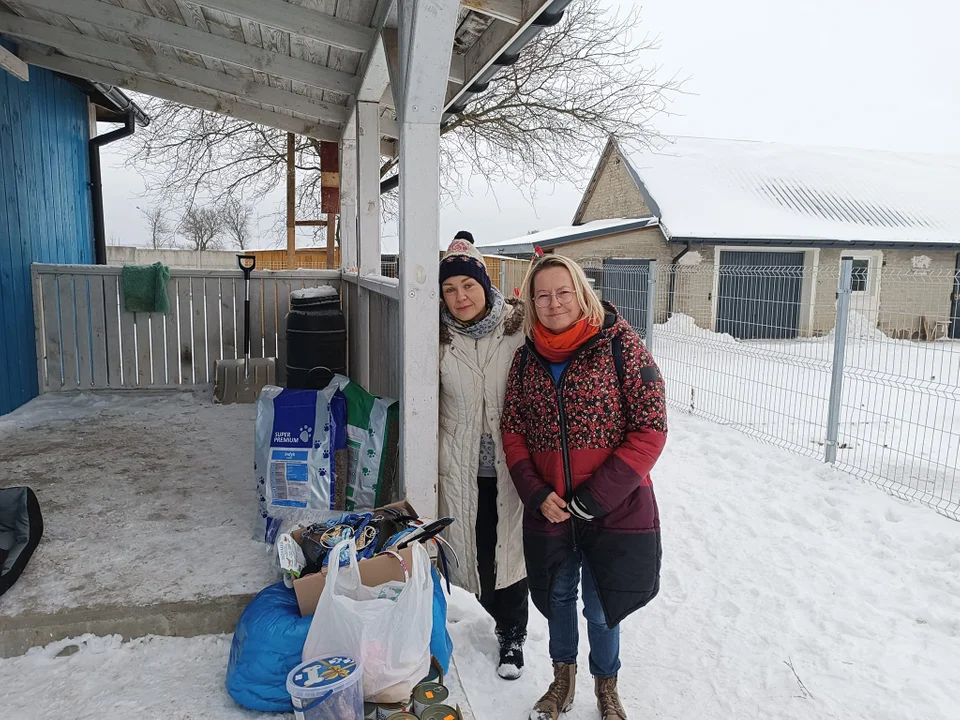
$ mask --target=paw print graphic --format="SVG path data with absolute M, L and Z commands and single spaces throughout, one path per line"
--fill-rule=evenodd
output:
M 265 485 L 265 479 L 262 475 L 259 479 L 259 485 Z
M 330 455 L 329 450 L 325 448 L 322 454 L 323 459 L 329 459 Z
M 329 433 L 331 429 L 331 427 L 330 423 L 325 423 L 324 426 L 324 431 L 325 433 Z
M 314 449 L 318 449 L 320 448 L 322 443 L 321 442 L 319 439 L 316 439 L 314 443 Z
M 370 472 L 369 468 L 363 467 L 362 470 L 362 474 L 365 476 L 369 476 Z
M 300 428 L 300 440 L 303 442 L 308 442 L 310 438 L 310 434 L 312 431 L 312 427 L 305 425 Z
M 368 458 L 373 458 L 376 454 L 376 452 L 372 449 L 368 449 L 366 452 Z
M 368 436 L 369 434 L 372 438 L 375 434 L 375 432 L 374 428 L 370 427 L 369 427 L 367 433 L 368 431 Z
M 319 476 L 322 478 L 326 476 L 327 475 L 327 471 L 323 468 L 320 468 L 319 471 Z

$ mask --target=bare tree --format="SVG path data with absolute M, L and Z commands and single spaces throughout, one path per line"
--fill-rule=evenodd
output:
M 192 204 L 184 214 L 180 223 L 179 230 L 186 242 L 188 249 L 203 251 L 217 249 L 222 245 L 221 238 L 224 228 L 222 214 L 212 207 L 198 207 Z
M 658 138 L 653 119 L 667 111 L 672 97 L 683 89 L 678 78 L 660 79 L 661 69 L 641 60 L 658 47 L 658 38 L 635 36 L 639 13 L 611 14 L 600 7 L 598 0 L 586 0 L 571 5 L 558 25 L 543 31 L 526 47 L 515 64 L 504 69 L 490 86 L 441 129 L 441 184 L 445 202 L 455 201 L 467 188 L 469 178 L 478 176 L 489 183 L 508 181 L 528 195 L 537 181 L 584 181 L 591 162 L 611 134 L 640 145 Z M 148 179 L 148 191 L 187 198 L 187 205 L 200 193 L 218 202 L 232 193 L 258 197 L 279 186 L 284 180 L 286 149 L 284 132 L 155 99 L 143 100 L 154 122 L 134 136 L 135 148 L 128 162 Z M 298 207 L 304 216 L 320 216 L 319 143 L 307 138 L 297 138 Z M 394 159 L 383 164 L 381 178 L 397 171 Z M 384 197 L 384 207 L 388 212 L 397 206 L 394 198 Z
M 253 216 L 253 208 L 234 195 L 230 195 L 225 200 L 221 212 L 224 232 L 241 251 L 248 249 L 251 239 L 251 223 Z
M 156 206 L 146 209 L 138 208 L 146 220 L 148 232 L 151 240 L 151 245 L 154 250 L 162 249 L 170 244 L 172 240 L 171 235 L 171 229 L 166 217 L 165 211 L 160 206 Z

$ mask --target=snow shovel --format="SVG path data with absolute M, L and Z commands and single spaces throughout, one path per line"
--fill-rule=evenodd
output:
M 227 359 L 215 361 L 215 401 L 224 404 L 256 402 L 264 386 L 276 384 L 276 358 L 250 358 L 251 345 L 250 330 L 250 276 L 256 265 L 256 255 L 238 255 L 238 264 L 244 275 L 245 296 L 244 309 L 244 360 Z

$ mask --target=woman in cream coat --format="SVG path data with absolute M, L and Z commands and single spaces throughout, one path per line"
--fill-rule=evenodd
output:
M 453 241 L 440 264 L 441 296 L 439 462 L 439 501 L 441 515 L 457 519 L 444 535 L 458 553 L 461 563 L 453 578 L 457 585 L 478 596 L 481 603 L 494 619 L 499 646 L 498 674 L 505 679 L 516 679 L 521 675 L 528 614 L 528 592 L 522 542 L 522 506 L 505 460 L 499 427 L 508 374 L 515 351 L 523 344 L 523 306 L 516 301 L 506 300 L 491 283 L 482 256 L 466 238 Z

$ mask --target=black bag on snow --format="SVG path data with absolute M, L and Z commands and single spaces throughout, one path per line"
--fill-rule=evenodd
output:
M 4 594 L 19 578 L 40 541 L 43 533 L 43 523 L 39 503 L 34 492 L 28 487 L 0 488 L 0 595 Z

